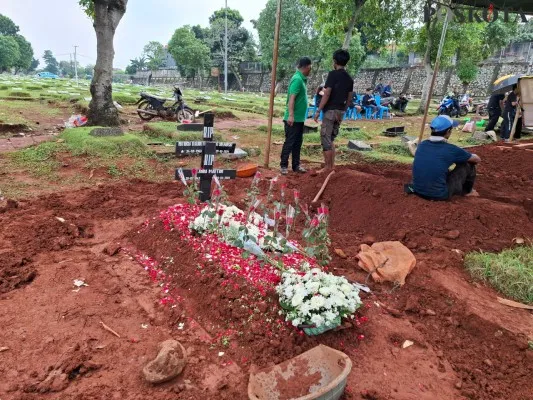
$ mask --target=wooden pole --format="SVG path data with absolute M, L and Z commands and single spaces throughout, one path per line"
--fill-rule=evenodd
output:
M 431 82 L 427 100 L 426 102 L 423 119 L 418 140 L 418 143 L 421 143 L 423 137 L 429 109 L 436 79 L 438 73 L 442 51 L 445 40 L 448 24 L 450 18 L 451 10 L 448 8 L 446 8 L 447 11 L 445 20 L 444 21 L 437 55 Z
M 273 58 L 271 76 L 271 85 L 269 107 L 268 119 L 267 138 L 267 142 L 265 154 L 264 167 L 267 168 L 269 167 L 269 163 L 271 144 L 272 129 L 273 121 L 274 105 L 276 82 L 276 78 L 278 59 L 279 37 L 281 20 L 282 6 L 282 0 L 278 0 L 274 37 Z
M 509 140 L 511 143 L 514 139 L 515 134 L 518 121 L 521 115 L 521 107 L 520 102 L 517 102 L 516 111 L 512 127 L 510 134 Z
M 326 187 L 331 177 L 334 173 L 336 171 L 331 171 L 328 175 L 319 191 L 313 200 L 312 203 L 316 203 L 320 198 Z

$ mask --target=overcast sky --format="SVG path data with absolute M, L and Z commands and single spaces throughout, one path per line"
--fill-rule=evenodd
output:
M 73 45 L 78 45 L 79 62 L 83 65 L 96 63 L 96 39 L 92 24 L 79 7 L 77 0 L 53 0 L 44 2 L 33 0 L 0 0 L 0 13 L 10 17 L 20 28 L 21 33 L 32 44 L 36 58 L 41 57 L 45 50 L 50 49 L 58 60 L 69 60 L 69 54 L 74 52 Z M 169 41 L 175 29 L 186 24 L 207 26 L 209 16 L 216 10 L 224 7 L 224 0 L 129 0 L 127 10 L 117 29 L 115 37 L 115 67 L 125 68 L 131 59 L 140 56 L 143 47 L 147 42 L 155 40 L 165 44 Z M 257 19 L 267 0 L 228 0 L 228 7 L 238 9 L 245 20 L 244 25 L 253 32 L 250 19 Z

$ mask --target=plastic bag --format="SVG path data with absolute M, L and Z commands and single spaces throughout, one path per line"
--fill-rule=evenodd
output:
M 88 120 L 86 116 L 78 115 L 72 115 L 66 123 L 65 121 L 65 127 L 68 128 L 78 127 L 82 126 L 86 124 Z
M 474 121 L 470 121 L 466 123 L 465 124 L 462 130 L 464 132 L 472 133 L 474 129 L 475 122 Z
M 405 278 L 412 270 L 416 266 L 416 261 L 415 257 L 410 250 L 399 241 L 382 242 L 374 243 L 371 247 L 365 244 L 361 245 L 361 250 L 357 256 L 359 261 L 357 265 L 371 274 L 373 279 L 377 282 L 388 281 L 398 283 L 401 287 L 405 282 Z

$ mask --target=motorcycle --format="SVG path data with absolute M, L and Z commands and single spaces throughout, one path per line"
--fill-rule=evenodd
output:
M 438 115 L 447 115 L 451 117 L 455 117 L 464 116 L 468 114 L 469 110 L 469 103 L 463 103 L 459 104 L 459 109 L 455 106 L 455 102 L 459 102 L 454 97 L 450 96 L 446 96 L 441 102 L 437 109 Z
M 145 121 L 149 121 L 155 117 L 160 117 L 165 119 L 174 118 L 180 123 L 186 120 L 193 122 L 196 116 L 197 116 L 191 108 L 187 106 L 187 105 L 183 99 L 183 95 L 179 87 L 174 87 L 174 103 L 170 106 L 164 106 L 168 99 L 159 97 L 145 92 L 140 93 L 141 98 L 134 104 L 138 105 L 137 112 L 140 118 Z

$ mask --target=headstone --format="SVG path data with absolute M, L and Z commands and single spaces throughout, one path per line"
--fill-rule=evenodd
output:
M 490 138 L 488 134 L 482 131 L 476 131 L 472 136 L 474 140 L 485 141 L 490 139 Z
M 189 124 L 181 124 L 177 126 L 177 130 L 181 131 L 185 131 L 190 132 L 190 131 L 195 132 L 201 132 L 203 129 L 204 125 L 200 123 L 191 123 Z
M 219 143 L 213 142 L 214 132 L 214 113 L 206 113 L 204 117 L 203 137 L 204 141 L 200 142 L 176 142 L 176 155 L 189 154 L 202 154 L 201 168 L 196 174 L 196 178 L 200 178 L 200 201 L 204 202 L 210 200 L 211 196 L 211 188 L 212 178 L 215 174 L 219 179 L 236 179 L 236 170 L 214 169 L 215 156 L 217 152 L 223 154 L 234 153 L 236 144 L 232 143 Z M 195 178 L 192 169 L 183 169 L 182 171 L 186 180 L 191 180 Z M 175 171 L 175 179 L 180 180 L 179 175 L 180 168 Z
M 407 143 L 412 141 L 418 138 L 415 138 L 417 137 L 407 135 L 403 135 L 402 137 L 401 135 L 401 139 L 403 143 Z
M 356 140 L 350 140 L 348 143 L 348 148 L 353 150 L 360 151 L 371 151 L 372 149 L 372 147 L 368 144 L 362 141 Z
M 89 134 L 89 135 L 97 137 L 121 136 L 123 135 L 123 133 L 120 127 L 112 127 L 108 128 L 96 128 L 92 130 Z
M 303 134 L 305 134 L 311 132 L 318 132 L 318 126 L 312 126 L 304 125 L 303 130 Z

